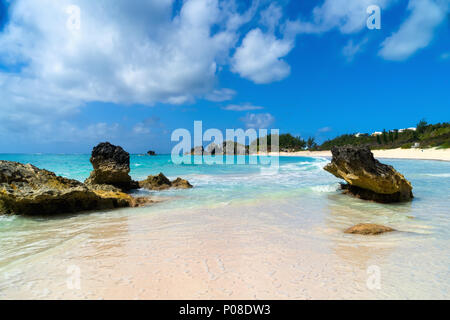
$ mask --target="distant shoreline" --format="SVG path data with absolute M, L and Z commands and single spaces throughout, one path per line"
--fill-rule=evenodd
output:
M 450 161 L 450 149 L 438 149 L 434 148 L 418 149 L 399 149 L 372 150 L 375 158 L 394 159 L 402 159 L 425 160 Z M 296 152 L 280 152 L 279 154 L 280 156 L 301 157 L 332 157 L 331 151 L 298 151 Z M 261 152 L 259 155 L 263 155 Z
M 375 158 L 388 159 L 397 159 L 420 160 L 450 161 L 450 148 L 444 149 L 430 148 L 420 149 L 403 149 L 399 148 L 397 149 L 392 149 L 372 150 Z M 330 150 L 325 151 L 307 151 L 285 152 L 280 152 L 278 156 L 295 157 L 333 157 Z M 132 156 L 140 156 L 151 157 L 147 155 L 137 153 Z M 170 154 L 158 154 L 158 156 L 170 156 Z M 13 153 L 0 153 L 0 155 L 10 155 Z M 268 154 L 259 152 L 257 155 L 266 155 Z M 20 155 L 29 155 L 24 153 L 20 153 Z M 267 155 L 275 155 L 275 153 L 270 153 Z M 77 155 L 89 155 L 87 154 L 74 154 Z M 57 155 L 68 155 L 66 154 L 54 154 Z M 49 155 L 47 154 L 39 154 L 42 155 Z

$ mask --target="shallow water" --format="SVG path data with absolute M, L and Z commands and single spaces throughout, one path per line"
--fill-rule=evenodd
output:
M 147 157 L 134 155 L 131 159 L 132 177 L 137 180 L 162 171 L 171 178 L 180 176 L 189 180 L 196 187 L 191 190 L 174 190 L 162 192 L 146 192 L 165 201 L 146 208 L 123 209 L 109 212 L 94 212 L 48 218 L 0 217 L 0 299 L 21 298 L 90 298 L 162 299 L 169 298 L 217 299 L 224 298 L 270 299 L 389 298 L 450 299 L 450 217 L 450 163 L 434 161 L 386 160 L 412 182 L 416 198 L 412 203 L 389 205 L 371 203 L 340 194 L 337 190 L 339 180 L 322 170 L 328 159 L 281 157 L 279 172 L 272 172 L 259 165 L 174 165 L 168 156 Z M 88 155 L 0 155 L 0 159 L 30 163 L 68 177 L 84 181 L 91 169 Z M 343 234 L 344 229 L 361 222 L 386 224 L 400 231 L 373 237 Z

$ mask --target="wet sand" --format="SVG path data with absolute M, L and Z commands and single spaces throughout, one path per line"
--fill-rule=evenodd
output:
M 366 263 L 368 259 L 382 256 L 386 249 L 341 247 L 330 248 L 326 240 L 322 243 L 308 238 L 309 231 L 289 230 L 265 223 L 269 216 L 264 213 L 258 218 L 244 213 L 255 208 L 236 208 L 232 210 L 200 210 L 189 212 L 172 212 L 166 215 L 119 218 L 106 224 L 89 227 L 84 234 L 75 236 L 63 245 L 37 254 L 27 263 L 19 262 L 21 268 L 10 267 L 9 271 L 17 280 L 17 285 L 2 289 L 3 298 L 84 299 L 289 299 L 374 298 L 374 294 L 366 286 Z M 77 283 L 72 279 L 79 269 L 80 289 L 70 287 Z M 351 257 L 350 262 L 340 258 L 340 254 Z
M 76 216 L 73 221 L 55 220 L 47 224 L 32 242 L 37 242 L 56 231 L 56 238 L 63 236 L 62 223 L 79 230 L 58 245 L 11 264 L 3 273 L 13 278 L 6 286 L 0 286 L 0 299 L 249 299 L 336 299 L 427 298 L 433 293 L 432 286 L 437 284 L 428 277 L 418 276 L 417 270 L 427 270 L 420 252 L 414 250 L 414 243 L 407 244 L 407 233 L 397 233 L 370 238 L 343 234 L 341 229 L 351 224 L 352 215 L 360 213 L 344 206 L 324 206 L 312 220 L 296 221 L 301 210 L 295 206 L 276 209 L 281 203 L 265 204 L 263 208 L 255 205 L 192 210 L 163 211 L 153 215 L 142 214 L 146 209 L 135 210 L 134 215 L 122 216 L 115 211 L 116 217 L 98 221 L 98 216 Z M 371 265 L 379 269 L 382 276 L 379 289 L 369 287 Z M 409 264 L 415 260 L 414 268 Z

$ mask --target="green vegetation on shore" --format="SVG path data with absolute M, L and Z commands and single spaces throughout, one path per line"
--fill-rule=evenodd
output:
M 343 146 L 347 145 L 358 146 L 367 146 L 371 149 L 392 149 L 401 148 L 405 149 L 414 148 L 427 148 L 431 147 L 444 148 L 450 148 L 450 123 L 447 122 L 434 124 L 428 124 L 424 119 L 417 124 L 416 128 L 385 130 L 371 134 L 366 133 L 350 134 L 344 134 L 330 140 L 326 141 L 320 145 L 317 144 L 314 137 L 310 137 L 305 140 L 298 136 L 296 137 L 289 133 L 277 135 L 272 134 L 258 138 L 250 143 L 250 145 L 243 145 L 233 141 L 228 141 L 221 144 L 218 149 L 226 153 L 226 144 L 233 143 L 234 154 L 248 154 L 252 147 L 256 146 L 258 152 L 270 152 L 272 141 L 275 137 L 278 139 L 280 152 L 293 152 L 305 150 L 316 151 L 329 150 L 335 146 Z M 215 145 L 210 145 L 207 151 L 202 147 L 196 147 L 191 149 L 191 154 L 202 154 L 203 152 L 215 154 Z
M 363 134 L 347 134 L 341 135 L 333 139 L 325 141 L 324 143 L 317 148 L 317 150 L 329 150 L 334 146 L 352 145 L 357 146 L 368 146 L 372 149 L 392 149 L 399 148 L 408 149 L 416 146 L 422 148 L 434 147 L 443 148 L 450 148 L 450 123 L 429 124 L 424 120 L 420 121 L 415 129 L 406 129 L 400 132 L 398 129 L 388 131 L 384 130 L 379 134 L 375 135 Z
M 426 148 L 431 147 L 446 148 L 450 148 L 450 123 L 447 122 L 434 124 L 428 124 L 425 120 L 421 120 L 415 128 L 387 130 L 372 134 L 365 133 L 355 134 L 344 134 L 318 145 L 312 137 L 305 140 L 300 137 L 296 137 L 288 133 L 279 135 L 279 151 L 284 152 L 292 152 L 304 150 L 329 150 L 334 146 L 342 146 L 346 145 L 361 146 L 368 146 L 372 149 L 393 149 L 400 148 L 407 149 L 415 147 Z M 251 143 L 251 145 L 257 144 L 257 151 L 266 151 L 259 147 L 265 148 L 266 144 L 269 152 L 273 135 L 269 135 L 264 137 L 259 138 Z
M 288 133 L 286 134 L 277 135 L 279 142 L 279 151 L 284 152 L 291 152 L 300 151 L 305 149 L 312 150 L 318 148 L 314 138 L 310 137 L 306 140 L 304 140 L 300 137 L 295 137 Z M 251 143 L 251 145 L 257 144 L 257 150 L 260 151 L 267 151 L 262 149 L 260 146 L 262 146 L 265 148 L 266 144 L 269 152 L 270 151 L 271 145 L 272 140 L 275 135 L 270 135 L 259 138 Z

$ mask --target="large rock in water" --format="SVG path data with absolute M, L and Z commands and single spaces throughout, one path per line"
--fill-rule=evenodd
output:
M 165 190 L 170 188 L 187 189 L 194 187 L 186 180 L 179 178 L 171 182 L 164 174 L 160 173 L 160 174 L 152 176 L 148 176 L 146 180 L 139 181 L 139 186 L 146 189 L 151 190 Z
M 94 210 L 109 209 L 121 207 L 131 207 L 143 205 L 145 200 L 138 198 L 134 198 L 127 194 L 121 192 L 113 187 L 92 189 L 78 181 L 58 176 L 49 171 L 40 169 L 30 164 L 25 165 L 20 163 L 7 161 L 0 161 L 0 214 L 48 215 L 64 213 L 70 213 L 89 210 Z
M 130 169 L 130 158 L 129 153 L 124 150 L 119 146 L 115 146 L 107 142 L 100 144 L 93 148 L 92 154 L 90 160 L 94 168 L 89 177 L 85 182 L 88 185 L 111 185 L 121 189 L 121 190 L 126 191 L 138 188 L 138 183 L 132 180 L 129 175 Z
M 331 163 L 324 167 L 324 169 L 339 178 L 344 180 L 349 184 L 341 186 L 345 191 L 365 200 L 371 200 L 384 203 L 408 201 L 413 198 L 411 183 L 407 180 L 391 166 L 383 164 L 376 160 L 368 147 L 358 147 L 347 146 L 343 147 L 333 147 L 331 151 L 333 156 Z

